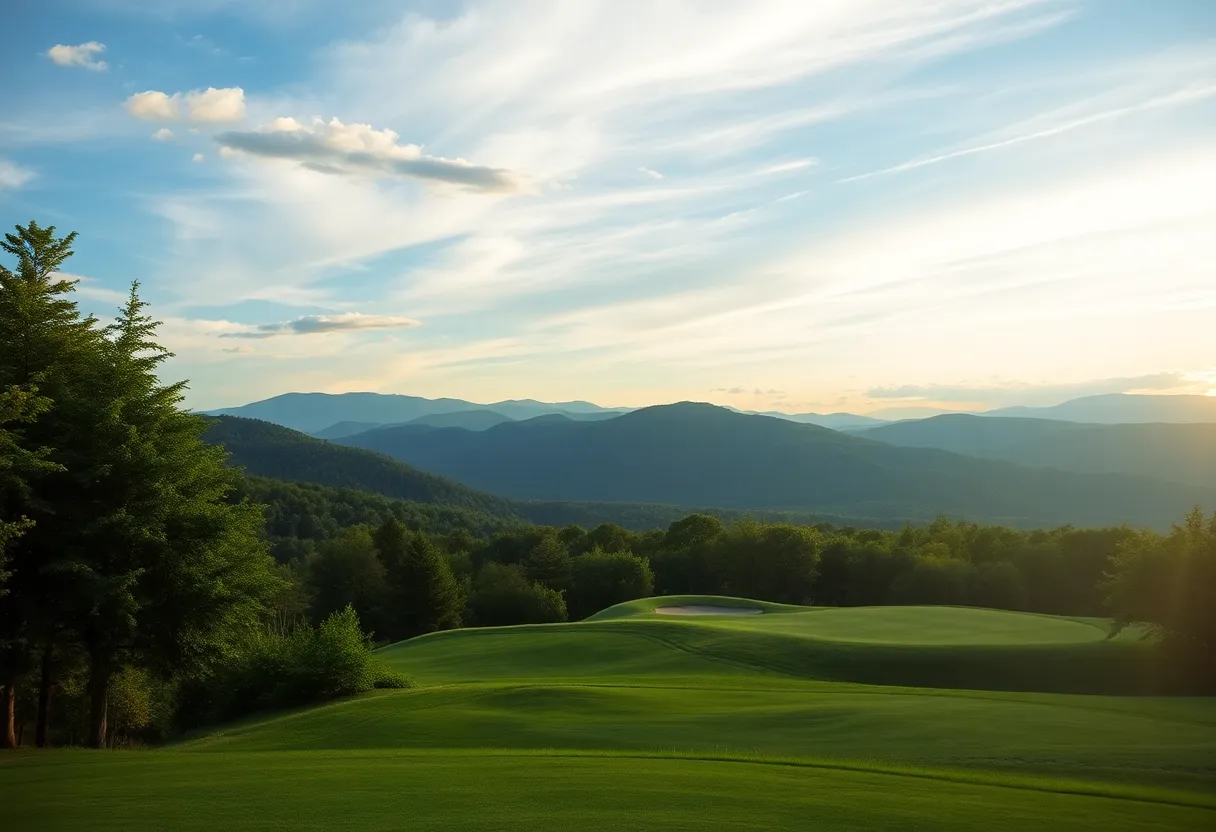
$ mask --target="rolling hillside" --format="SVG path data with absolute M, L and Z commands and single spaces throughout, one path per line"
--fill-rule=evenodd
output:
M 0 778 L 0 797 L 15 828 L 131 830 L 244 828 L 317 830 L 397 828 L 409 816 L 411 830 L 461 830 L 778 829 L 1091 830 L 1095 832 L 1207 829 L 1216 813 L 1216 715 L 1211 698 L 1138 696 L 1154 684 L 1151 645 L 1135 639 L 1107 640 L 1101 623 L 993 610 L 930 607 L 817 609 L 711 596 L 673 596 L 629 601 L 577 623 L 438 632 L 383 648 L 378 656 L 416 681 L 415 689 L 387 690 L 220 727 L 165 748 L 107 755 L 68 750 L 19 758 Z M 672 607 L 757 614 L 662 615 Z M 155 794 L 155 804 L 131 812 L 131 795 Z
M 821 523 L 894 527 L 899 521 L 886 522 L 820 513 L 767 511 L 745 512 L 708 506 L 693 507 L 667 504 L 650 504 L 633 501 L 605 502 L 559 500 L 517 501 L 482 493 L 445 478 L 428 474 L 383 454 L 325 441 L 270 423 L 236 417 L 218 417 L 204 439 L 228 448 L 231 462 L 252 476 L 324 487 L 315 498 L 347 519 L 385 510 L 381 505 L 369 506 L 353 492 L 428 505 L 430 525 L 446 528 L 458 526 L 481 529 L 523 522 L 560 526 L 574 524 L 590 528 L 603 523 L 614 523 L 633 530 L 661 529 L 693 512 L 711 514 L 729 523 L 747 514 L 768 522 Z M 397 434 L 430 435 L 442 430 L 418 424 L 393 429 Z M 273 481 L 253 489 L 262 502 L 275 503 Z M 554 416 L 529 420 L 538 424 L 550 419 L 578 424 L 564 417 Z
M 980 457 L 1086 473 L 1119 473 L 1141 475 L 1163 480 L 1216 488 L 1216 424 L 1083 424 L 1043 419 L 1005 418 L 956 414 L 882 426 L 853 434 L 901 446 L 937 448 Z
M 686 403 L 645 409 L 597 424 L 557 418 L 501 425 L 480 433 L 458 430 L 381 429 L 344 439 L 343 443 L 378 451 L 489 492 L 517 499 L 640 502 L 727 508 L 805 511 L 854 517 L 928 519 L 941 514 L 1027 526 L 1064 524 L 1101 525 L 1128 523 L 1165 527 L 1191 504 L 1216 505 L 1216 491 L 1122 475 L 1088 475 L 1029 468 L 963 456 L 934 449 L 902 448 L 813 426 L 760 416 L 743 415 L 710 405 Z
M 381 454 L 332 444 L 268 422 L 232 417 L 218 417 L 203 438 L 210 443 L 224 446 L 230 454 L 230 462 L 254 475 L 289 481 L 314 483 L 327 486 L 365 491 L 396 499 L 427 503 L 440 503 L 481 512 L 504 518 L 516 517 L 510 501 L 474 490 L 451 480 L 421 471 Z

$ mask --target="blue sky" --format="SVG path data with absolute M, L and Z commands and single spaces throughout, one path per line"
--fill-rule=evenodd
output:
M 176 356 L 167 373 L 191 379 L 191 406 L 222 407 L 293 390 L 369 390 L 487 401 L 524 397 L 634 405 L 691 399 L 759 409 L 871 412 L 936 406 L 966 409 L 1049 403 L 1092 392 L 1216 392 L 1216 4 L 1205 0 L 873 0 L 740 2 L 683 0 L 396 2 L 181 0 L 17 0 L 0 38 L 0 126 L 0 217 L 6 226 L 31 219 L 81 233 L 71 265 L 85 307 L 107 316 L 131 280 L 140 280 Z

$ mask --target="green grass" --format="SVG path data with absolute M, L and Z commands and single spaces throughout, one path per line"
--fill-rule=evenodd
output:
M 1216 825 L 1216 701 L 1209 698 L 1115 695 L 1147 686 L 1152 646 L 1132 639 L 1106 641 L 1105 622 L 956 608 L 810 609 L 732 599 L 689 597 L 633 602 L 606 610 L 584 623 L 444 632 L 390 646 L 379 655 L 420 682 L 416 690 L 379 692 L 310 709 L 256 718 L 155 751 L 104 754 L 70 751 L 0 757 L 0 798 L 15 829 L 617 829 L 653 826 L 664 829 L 1198 829 Z M 653 614 L 654 606 L 682 604 L 760 606 L 762 616 L 671 617 Z

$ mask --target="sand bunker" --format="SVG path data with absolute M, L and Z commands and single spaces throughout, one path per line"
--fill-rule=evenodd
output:
M 655 613 L 667 615 L 748 615 L 761 614 L 763 610 L 756 608 L 728 607 L 716 606 L 693 605 L 691 606 L 668 606 L 655 608 Z

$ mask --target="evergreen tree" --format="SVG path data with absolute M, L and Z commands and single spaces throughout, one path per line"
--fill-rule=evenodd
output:
M 57 648 L 80 646 L 89 661 L 90 744 L 105 745 L 110 680 L 127 661 L 165 674 L 198 671 L 219 660 L 256 623 L 264 598 L 276 589 L 264 547 L 259 541 L 261 509 L 230 499 L 240 475 L 225 465 L 225 452 L 200 441 L 207 422 L 180 409 L 184 383 L 161 385 L 156 372 L 170 354 L 155 342 L 157 323 L 146 316 L 136 286 L 113 326 L 101 329 L 92 317 L 82 317 L 69 296 L 75 282 L 57 276 L 76 235 L 61 238 L 31 222 L 0 244 L 19 261 L 14 272 L 0 267 L 0 387 L 37 383 L 52 406 L 25 431 L 27 447 L 50 447 L 49 461 L 60 468 L 33 479 L 19 507 L 35 523 L 13 546 L 11 593 L 0 601 L 0 624 L 7 644 L 23 643 L 26 649 L 3 651 L 0 681 L 8 682 L 26 670 L 31 648 L 42 655 L 37 742 L 44 745 Z
M 8 593 L 5 584 L 11 573 L 7 570 L 7 546 L 31 526 L 32 522 L 23 514 L 16 514 L 14 506 L 29 495 L 28 477 L 54 469 L 54 465 L 46 461 L 47 449 L 31 450 L 23 446 L 20 432 L 4 426 L 29 421 L 49 407 L 49 401 L 37 395 L 36 388 L 22 388 L 14 386 L 0 394 L 0 598 Z M 0 748 L 14 748 L 17 744 L 15 726 L 16 680 L 12 675 L 0 680 L 0 716 L 4 721 L 0 734 Z M 28 646 L 18 631 L 11 631 L 0 623 L 0 667 L 16 667 L 28 658 Z M 6 607 L 0 607 L 0 618 L 4 615 Z
M 49 466 L 27 481 L 28 487 L 6 491 L 4 518 L 27 517 L 25 533 L 15 546 L 9 529 L 9 593 L 0 600 L 0 684 L 9 687 L 29 669 L 34 653 L 41 655 L 42 667 L 36 736 L 38 746 L 46 743 L 55 647 L 69 637 L 60 615 L 67 599 L 70 570 L 65 558 L 65 507 L 78 502 L 87 474 L 80 474 L 93 442 L 88 415 L 92 407 L 84 382 L 94 372 L 101 357 L 102 334 L 94 317 L 81 315 L 70 295 L 77 281 L 62 277 L 58 269 L 71 256 L 74 233 L 59 239 L 53 226 L 44 228 L 33 222 L 4 236 L 0 248 L 17 259 L 13 270 L 0 264 L 0 388 L 11 394 L 37 386 L 42 398 L 39 418 L 23 429 L 24 448 L 50 448 Z
M 262 513 L 257 506 L 227 501 L 240 476 L 225 465 L 225 452 L 200 440 L 208 422 L 181 409 L 184 381 L 164 386 L 156 376 L 160 364 L 172 355 L 153 340 L 159 323 L 146 315 L 135 284 L 115 323 L 106 329 L 101 374 L 91 379 L 95 444 L 88 466 L 96 475 L 86 510 L 74 518 L 78 541 L 74 541 L 72 627 L 89 658 L 90 744 L 98 748 L 106 744 L 108 695 L 111 678 L 126 663 L 134 659 L 165 673 L 204 669 L 247 633 L 279 584 L 270 571 L 271 561 L 259 537 Z
M 464 601 L 461 590 L 448 561 L 425 534 L 408 532 L 398 519 L 390 518 L 376 531 L 375 538 L 378 554 L 384 566 L 387 586 L 385 614 L 386 637 L 397 640 L 439 630 L 460 627 Z
M 525 575 L 529 581 L 535 582 L 556 591 L 563 592 L 570 588 L 574 559 L 557 537 L 550 536 L 544 538 L 529 554 L 522 564 Z

